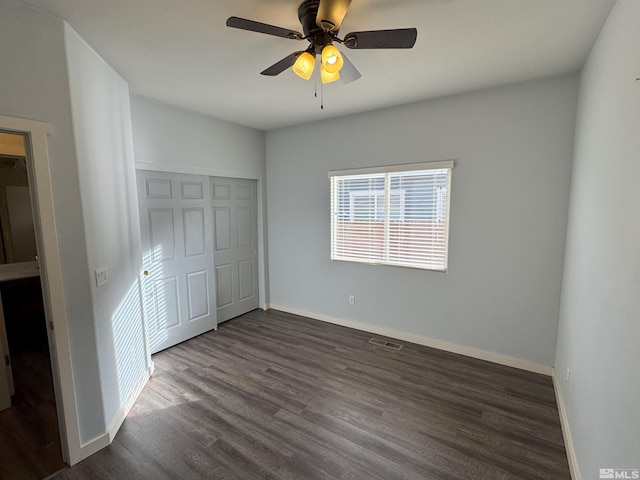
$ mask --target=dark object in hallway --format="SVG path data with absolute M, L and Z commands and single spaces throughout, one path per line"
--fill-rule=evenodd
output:
M 36 351 L 43 352 L 49 355 L 44 309 L 40 278 L 34 277 L 0 282 L 0 290 L 2 297 L 7 333 L 10 343 L 12 355 L 24 351 Z
M 369 344 L 370 334 L 276 311 L 255 311 L 222 324 L 217 332 L 210 332 L 153 356 L 157 369 L 111 446 L 56 476 L 56 480 L 93 478 L 184 479 L 398 479 L 570 479 L 552 383 L 548 377 L 396 340 L 403 348 L 395 350 Z

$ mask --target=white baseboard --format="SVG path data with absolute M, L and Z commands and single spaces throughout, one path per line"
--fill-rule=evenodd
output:
M 558 383 L 558 381 L 555 369 L 552 372 L 552 377 L 556 398 L 564 441 L 566 451 L 572 480 L 582 480 L 574 448 L 570 427 L 564 402 Z
M 81 456 L 80 461 L 92 455 L 102 449 L 106 447 L 110 444 L 108 431 L 90 441 L 86 443 L 81 445 Z M 74 465 L 74 463 L 70 463 L 70 467 Z
M 407 333 L 383 327 L 376 326 L 305 310 L 274 304 L 266 304 L 267 309 L 274 309 L 330 323 L 397 339 L 479 359 L 536 373 L 551 376 L 553 368 L 547 365 L 540 364 L 526 360 L 476 348 L 452 343 L 415 334 Z
M 86 458 L 111 444 L 126 417 L 154 371 L 155 365 L 151 362 L 141 380 L 129 396 L 126 402 L 122 405 L 112 421 L 107 431 L 94 439 L 86 443 L 81 446 L 81 460 Z

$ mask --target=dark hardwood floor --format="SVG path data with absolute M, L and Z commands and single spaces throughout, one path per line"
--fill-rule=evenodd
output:
M 12 356 L 12 363 L 16 393 L 12 399 L 12 407 L 0 413 L 0 480 L 37 480 L 48 476 L 66 467 L 62 459 L 54 392 L 52 381 L 50 360 L 47 352 L 26 350 L 18 352 Z
M 552 383 L 548 377 L 403 342 L 400 351 L 369 344 L 370 334 L 280 312 L 258 310 L 222 324 L 216 332 L 211 332 L 155 355 L 156 371 L 111 445 L 77 465 L 58 474 L 55 479 L 301 479 L 475 479 L 570 479 Z
M 0 282 L 3 309 L 8 339 L 15 390 L 11 408 L 0 412 L 0 480 L 28 480 L 46 477 L 66 467 L 62 460 L 59 432 L 44 309 L 40 279 L 36 277 Z

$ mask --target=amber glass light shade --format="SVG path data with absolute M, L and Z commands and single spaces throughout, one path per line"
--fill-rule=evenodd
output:
M 295 73 L 301 78 L 305 80 L 309 80 L 313 72 L 315 64 L 315 56 L 310 53 L 305 51 L 301 54 L 298 57 L 292 68 Z
M 326 83 L 330 83 L 340 79 L 340 77 L 339 72 L 328 72 L 325 68 L 323 64 L 321 67 L 321 80 L 323 84 Z
M 329 44 L 323 48 L 321 57 L 322 65 L 328 74 L 338 73 L 342 67 L 344 62 L 339 50 L 333 45 Z

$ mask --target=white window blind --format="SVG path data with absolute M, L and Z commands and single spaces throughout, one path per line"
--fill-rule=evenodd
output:
M 331 259 L 336 260 L 401 266 L 442 271 L 446 271 L 447 267 L 449 205 L 452 161 L 329 172 L 331 183 Z

